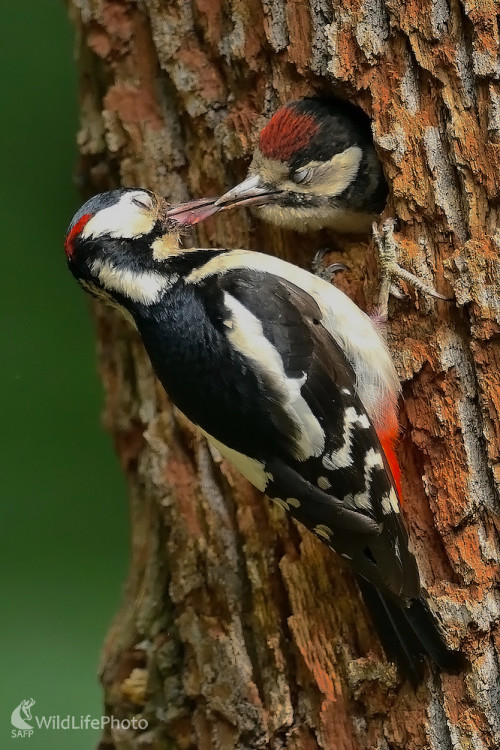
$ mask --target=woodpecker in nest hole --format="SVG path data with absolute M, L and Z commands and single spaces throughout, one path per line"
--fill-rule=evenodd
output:
M 309 97 L 287 104 L 279 109 L 260 133 L 247 178 L 218 199 L 215 204 L 222 209 L 252 205 L 257 216 L 275 225 L 301 232 L 306 232 L 328 228 L 340 233 L 367 234 L 373 230 L 381 273 L 379 314 L 386 318 L 389 293 L 402 296 L 392 281 L 400 278 L 427 294 L 440 299 L 448 299 L 398 264 L 392 224 L 385 222 L 380 232 L 374 223 L 384 208 L 388 194 L 388 187 L 374 146 L 369 118 L 361 109 L 350 103 L 336 98 Z
M 123 311 L 137 328 L 158 378 L 173 402 L 241 474 L 299 521 L 352 566 L 385 650 L 415 685 L 420 680 L 422 656 L 427 655 L 444 670 L 459 665 L 459 655 L 449 650 L 423 597 L 415 558 L 410 550 L 400 508 L 400 473 L 394 449 L 398 428 L 396 405 L 399 392 L 398 379 L 385 342 L 373 322 L 340 290 L 308 272 L 272 256 L 243 250 L 180 248 L 179 229 L 202 219 L 215 210 L 208 202 L 200 201 L 170 210 L 164 200 L 145 190 L 120 189 L 92 197 L 74 217 L 68 230 L 65 246 L 69 269 L 84 289 Z

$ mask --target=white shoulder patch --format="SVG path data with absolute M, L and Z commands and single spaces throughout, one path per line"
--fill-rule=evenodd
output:
M 296 458 L 303 460 L 309 457 L 321 455 L 325 442 L 324 431 L 301 393 L 301 387 L 304 383 L 306 376 L 302 378 L 287 378 L 281 357 L 276 349 L 264 334 L 262 325 L 258 318 L 236 299 L 226 292 L 224 296 L 224 302 L 231 315 L 232 326 L 226 330 L 226 335 L 233 347 L 253 363 L 257 371 L 264 371 L 271 378 L 273 385 L 283 399 L 281 405 L 298 429 L 299 437 L 296 447 Z
M 303 166 L 304 170 L 310 169 L 312 173 L 311 180 L 304 187 L 291 183 L 290 188 L 296 192 L 312 193 L 318 195 L 339 196 L 352 183 L 359 169 L 363 152 L 359 146 L 351 146 L 342 152 L 335 154 L 329 161 L 323 162 L 313 161 Z
M 353 429 L 356 424 L 365 429 L 371 426 L 366 414 L 357 414 L 355 407 L 349 407 L 344 411 L 343 432 L 343 444 L 336 450 L 322 457 L 323 466 L 327 469 L 332 470 L 342 469 L 352 465 L 353 461 L 352 452 L 352 447 Z
M 354 370 L 356 377 L 355 389 L 376 429 L 386 427 L 389 419 L 396 423 L 396 405 L 400 387 L 399 380 L 387 346 L 380 333 L 367 315 L 339 289 L 305 270 L 277 258 L 257 252 L 241 250 L 233 250 L 220 254 L 189 275 L 186 281 L 196 283 L 209 276 L 220 274 L 238 268 L 269 272 L 294 284 L 310 294 L 318 304 L 323 314 L 323 325 L 341 348 Z
M 372 470 L 376 467 L 381 469 L 385 469 L 381 453 L 373 448 L 366 452 L 364 463 L 364 474 L 365 490 L 354 495 L 353 500 L 356 507 L 360 509 L 369 510 L 371 509 L 370 489 L 371 485 L 371 476 Z

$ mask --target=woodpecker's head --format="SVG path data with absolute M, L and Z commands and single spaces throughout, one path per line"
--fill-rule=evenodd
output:
M 66 235 L 65 248 L 69 268 L 75 277 L 86 290 L 112 304 L 127 308 L 139 304 L 151 305 L 158 300 L 171 281 L 173 271 L 169 261 L 179 253 L 180 234 L 185 227 L 195 224 L 218 210 L 211 208 L 213 201 L 199 200 L 171 209 L 164 199 L 147 190 L 122 188 L 99 194 L 88 200 L 73 217 Z
M 220 209 L 254 204 L 258 216 L 272 223 L 301 231 L 307 231 L 328 227 L 343 232 L 367 232 L 376 215 L 382 211 L 387 195 L 387 185 L 373 145 L 370 122 L 365 113 L 353 104 L 341 100 L 312 97 L 289 103 L 278 110 L 261 132 L 247 178 L 216 201 Z

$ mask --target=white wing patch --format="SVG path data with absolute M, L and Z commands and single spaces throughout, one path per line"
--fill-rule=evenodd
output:
M 353 460 L 352 455 L 352 441 L 354 429 L 354 425 L 358 424 L 362 427 L 367 429 L 371 426 L 366 414 L 357 414 L 355 407 L 350 407 L 345 410 L 344 416 L 343 433 L 343 443 L 341 447 L 322 457 L 322 462 L 325 468 L 331 470 L 342 469 L 352 465 Z
M 332 530 L 327 526 L 323 524 L 320 524 L 314 527 L 314 532 L 319 536 L 329 542 L 333 536 Z
M 290 506 L 297 508 L 300 507 L 300 501 L 295 498 L 290 498 L 284 499 L 274 497 L 276 498 L 271 498 L 273 502 L 277 505 L 283 510 L 290 513 Z
M 317 484 L 319 488 L 323 490 L 327 490 L 331 488 L 331 484 L 328 479 L 328 478 L 323 476 L 319 476 L 317 480 Z
M 95 259 L 92 264 L 91 269 L 104 287 L 119 293 L 137 302 L 148 305 L 158 302 L 163 292 L 173 284 L 175 279 L 166 277 L 156 272 L 135 272 L 125 268 L 117 268 L 107 260 Z
M 373 469 L 377 467 L 383 469 L 385 469 L 382 456 L 380 452 L 372 448 L 366 452 L 364 463 L 364 477 L 365 491 L 356 494 L 353 499 L 355 506 L 360 509 L 366 510 L 370 510 L 372 506 L 370 498 L 371 474 Z
M 235 349 L 256 365 L 256 371 L 263 370 L 270 377 L 274 386 L 282 398 L 282 406 L 298 429 L 299 437 L 295 447 L 295 457 L 299 460 L 321 455 L 325 444 L 325 433 L 300 392 L 306 378 L 287 378 L 281 357 L 276 349 L 264 334 L 261 322 L 243 305 L 231 295 L 226 292 L 224 296 L 225 305 L 232 315 L 232 325 L 225 333 Z
M 391 492 L 383 496 L 381 503 L 382 512 L 386 515 L 393 513 L 399 513 L 400 511 L 399 504 L 395 490 L 391 488 Z

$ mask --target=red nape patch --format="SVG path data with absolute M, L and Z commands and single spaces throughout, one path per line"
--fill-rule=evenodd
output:
M 300 114 L 292 107 L 285 106 L 278 110 L 261 132 L 259 139 L 259 148 L 264 155 L 269 158 L 285 161 L 302 148 L 308 145 L 312 138 L 320 129 L 313 116 L 305 114 Z
M 84 214 L 78 221 L 71 230 L 66 238 L 64 245 L 65 251 L 68 258 L 72 257 L 74 249 L 74 243 L 78 235 L 83 229 L 87 222 L 92 218 L 93 214 Z
M 400 502 L 402 505 L 401 476 L 401 472 L 395 450 L 395 445 L 397 438 L 397 434 L 393 431 L 389 432 L 377 433 L 391 472 Z

